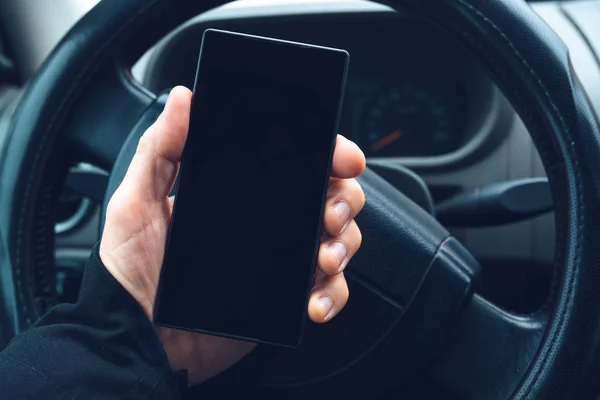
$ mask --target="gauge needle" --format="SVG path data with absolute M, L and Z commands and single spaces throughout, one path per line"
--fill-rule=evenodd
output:
M 371 146 L 371 150 L 375 152 L 380 150 L 398 139 L 402 136 L 402 131 L 400 130 L 395 130 L 389 134 L 379 140 Z

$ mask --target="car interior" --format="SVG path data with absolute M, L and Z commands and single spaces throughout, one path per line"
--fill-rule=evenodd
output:
M 413 398 L 417 399 L 600 398 L 600 339 L 600 1 L 450 0 L 240 0 L 227 4 L 222 0 L 0 0 L 0 349 L 56 303 L 75 301 L 87 257 L 100 236 L 107 202 L 122 179 L 141 134 L 159 115 L 169 89 L 177 85 L 193 86 L 203 31 L 215 28 L 345 49 L 351 56 L 339 131 L 358 144 L 367 157 L 367 169 L 359 180 L 366 194 L 366 207 L 357 220 L 363 233 L 363 246 L 346 270 L 351 295 L 347 308 L 328 325 L 308 324 L 303 345 L 293 350 L 263 346 L 222 375 L 197 388 L 198 398 L 252 395 L 282 399 L 360 398 L 371 399 Z

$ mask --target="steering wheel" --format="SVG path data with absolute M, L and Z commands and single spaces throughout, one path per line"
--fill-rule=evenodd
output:
M 502 310 L 477 294 L 478 262 L 429 215 L 369 170 L 360 178 L 368 201 L 359 221 L 364 237 L 362 249 L 347 270 L 351 297 L 346 309 L 332 322 L 322 326 L 308 325 L 304 345 L 295 350 L 273 350 L 255 380 L 266 387 L 316 387 L 323 381 L 346 388 L 348 394 L 358 385 L 379 385 L 408 376 L 424 366 L 436 365 L 432 373 L 462 398 L 487 399 L 524 398 L 576 398 L 591 394 L 600 365 L 600 131 L 598 120 L 570 64 L 568 51 L 556 36 L 522 0 L 388 0 L 390 6 L 439 25 L 478 56 L 524 121 L 543 160 L 555 201 L 557 236 L 552 288 L 543 308 L 530 315 L 518 315 Z M 26 328 L 58 300 L 53 279 L 53 223 L 50 210 L 71 161 L 88 161 L 113 172 L 106 199 L 120 182 L 141 133 L 158 115 L 165 100 L 135 83 L 128 71 L 135 61 L 159 39 L 191 17 L 223 3 L 219 0 L 103 0 L 66 35 L 27 87 L 13 116 L 0 168 L 0 280 L 1 284 L 0 343 Z

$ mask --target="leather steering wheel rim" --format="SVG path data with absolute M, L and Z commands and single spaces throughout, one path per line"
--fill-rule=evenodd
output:
M 515 362 L 501 367 L 510 370 L 496 380 L 493 388 L 472 393 L 489 393 L 490 398 L 575 398 L 589 394 L 600 363 L 600 249 L 600 224 L 594 223 L 600 212 L 600 133 L 598 119 L 570 64 L 568 50 L 556 35 L 536 16 L 525 2 L 510 0 L 389 0 L 386 4 L 430 21 L 448 31 L 478 56 L 518 112 L 533 137 L 549 178 L 556 208 L 557 246 L 553 288 L 544 308 L 530 317 L 509 316 L 505 318 L 527 325 L 540 325 L 539 338 L 513 350 Z M 2 305 L 0 312 L 0 342 L 31 324 L 52 301 L 50 288 L 38 283 L 36 287 L 30 282 L 52 261 L 52 225 L 49 217 L 49 203 L 62 172 L 57 143 L 65 139 L 89 160 L 108 168 L 112 166 L 122 142 L 105 142 L 98 126 L 121 127 L 127 134 L 137 122 L 130 115 L 139 116 L 155 99 L 127 75 L 127 67 L 160 38 L 186 20 L 223 2 L 214 0 L 198 2 L 179 0 L 103 0 L 70 31 L 48 58 L 23 94 L 10 126 L 0 172 L 0 210 Z M 114 99 L 109 111 L 99 105 L 107 99 Z M 494 325 L 486 327 L 492 337 Z M 470 355 L 464 359 L 478 359 Z

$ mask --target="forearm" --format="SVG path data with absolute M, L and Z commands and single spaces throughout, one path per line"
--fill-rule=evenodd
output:
M 151 323 L 139 305 L 114 279 L 103 266 L 95 250 L 87 265 L 78 301 L 74 304 L 63 304 L 56 306 L 27 331 L 16 337 L 0 355 L 0 399 L 53 398 L 115 398 L 138 399 L 179 399 L 180 395 L 178 384 L 169 366 L 166 355 Z

